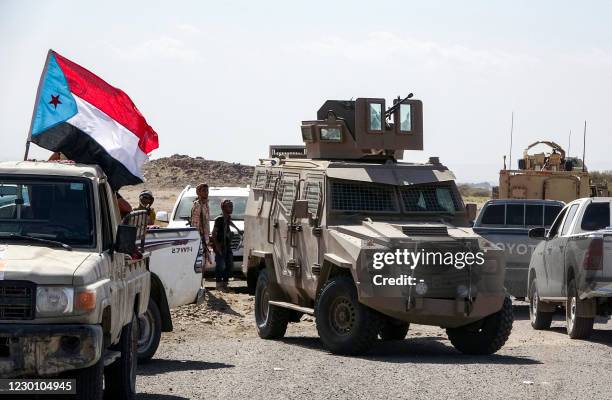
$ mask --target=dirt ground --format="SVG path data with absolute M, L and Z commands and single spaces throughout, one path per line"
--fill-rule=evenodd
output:
M 361 357 L 344 357 L 332 355 L 323 348 L 318 338 L 313 317 L 304 317 L 300 323 L 290 324 L 285 338 L 277 341 L 262 340 L 257 336 L 253 314 L 253 298 L 247 294 L 243 282 L 235 280 L 231 294 L 209 291 L 204 304 L 182 306 L 172 312 L 175 326 L 174 332 L 164 334 L 156 357 L 148 364 L 139 366 L 138 398 L 166 400 L 181 399 L 397 399 L 403 398 L 420 399 L 552 399 L 609 398 L 612 391 L 612 360 L 609 353 L 612 342 L 612 323 L 598 323 L 593 338 L 588 341 L 569 340 L 562 316 L 557 317 L 550 331 L 535 331 L 529 325 L 527 303 L 519 302 L 514 306 L 515 322 L 509 341 L 496 355 L 478 357 L 461 355 L 451 345 L 444 330 L 437 327 L 412 325 L 407 340 L 392 342 L 379 342 L 371 352 Z

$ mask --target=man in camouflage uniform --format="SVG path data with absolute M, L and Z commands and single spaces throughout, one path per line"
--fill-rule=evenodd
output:
M 210 213 L 208 199 L 209 188 L 207 184 L 203 183 L 197 186 L 196 189 L 197 198 L 193 203 L 191 213 L 191 226 L 197 228 L 201 237 L 203 251 L 202 280 L 202 288 L 203 286 L 205 267 L 210 261 L 209 246 L 208 248 L 210 233 Z

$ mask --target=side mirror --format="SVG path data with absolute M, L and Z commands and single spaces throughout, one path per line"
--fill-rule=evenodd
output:
M 116 239 L 114 249 L 116 252 L 130 255 L 134 253 L 137 249 L 136 245 L 137 235 L 137 227 L 132 225 L 119 225 L 117 229 Z
M 473 223 L 473 221 L 475 221 L 477 214 L 477 204 L 475 203 L 468 203 L 465 205 L 466 211 L 467 219 Z
M 310 213 L 308 209 L 308 200 L 297 200 L 294 202 L 293 209 L 293 214 L 294 218 L 301 219 L 310 217 Z
M 529 238 L 538 239 L 545 239 L 546 237 L 546 229 L 543 227 L 536 227 L 538 228 L 533 228 L 529 230 L 528 234 Z
M 162 222 L 168 223 L 169 221 L 169 216 L 167 211 L 158 211 L 156 214 L 156 220 Z

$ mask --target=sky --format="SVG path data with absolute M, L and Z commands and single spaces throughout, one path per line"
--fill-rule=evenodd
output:
M 24 1 L 0 0 L 0 160 L 22 159 L 36 92 L 47 51 L 51 48 L 125 91 L 158 134 L 161 147 L 150 155 L 153 159 L 178 153 L 253 165 L 267 154 L 269 144 L 301 144 L 299 121 L 313 119 L 324 100 L 369 97 L 393 98 L 411 93 L 424 104 L 424 151 L 406 151 L 404 161 L 424 161 L 435 155 L 454 172 L 459 182 L 496 181 L 505 155 L 509 155 L 511 116 L 514 112 L 513 166 L 526 146 L 538 140 L 554 140 L 566 148 L 572 131 L 570 155 L 582 156 L 583 121 L 587 121 L 586 165 L 592 170 L 612 170 L 612 112 L 612 2 L 604 1 L 518 1 L 508 2 L 474 1 L 225 1 Z M 30 154 L 41 159 L 49 153 L 36 147 Z

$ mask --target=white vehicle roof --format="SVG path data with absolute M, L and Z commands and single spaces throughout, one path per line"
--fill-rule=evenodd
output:
M 248 197 L 250 188 L 248 187 L 209 187 L 209 196 L 243 196 Z M 188 196 L 189 197 L 196 197 L 196 188 L 189 186 L 184 190 L 182 197 Z
M 0 174 L 21 175 L 42 175 L 65 176 L 74 177 L 97 178 L 104 178 L 105 175 L 99 166 L 95 165 L 39 161 L 6 161 L 0 163 Z

